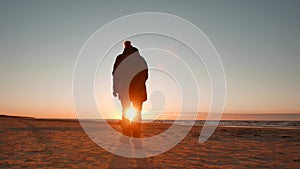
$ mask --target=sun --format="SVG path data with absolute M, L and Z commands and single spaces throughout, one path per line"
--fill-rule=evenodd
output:
M 129 122 L 133 121 L 136 115 L 136 111 L 132 108 L 130 108 L 126 113 L 126 117 L 131 121 Z

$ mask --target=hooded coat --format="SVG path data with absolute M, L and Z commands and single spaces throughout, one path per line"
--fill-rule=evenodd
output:
M 147 99 L 146 84 L 145 84 L 148 77 L 148 68 L 147 64 L 145 60 L 139 53 L 138 49 L 132 46 L 124 48 L 123 54 L 118 55 L 115 61 L 112 74 L 113 76 L 113 89 L 115 93 L 118 93 L 119 100 L 126 99 L 133 101 L 146 101 Z

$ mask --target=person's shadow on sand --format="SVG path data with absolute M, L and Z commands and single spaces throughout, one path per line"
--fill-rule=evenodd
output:
M 113 169 L 122 168 L 154 168 L 151 164 L 149 160 L 149 158 L 131 158 L 123 157 L 118 155 L 114 155 L 110 163 L 109 168 Z M 132 148 L 131 154 L 137 153 L 135 152 L 138 151 L 138 149 Z M 123 147 L 121 147 L 116 150 L 122 152 L 123 151 L 122 148 Z M 130 145 L 123 145 L 126 146 L 132 146 Z M 139 154 L 142 152 L 138 152 Z M 133 154 L 132 156 L 134 156 Z

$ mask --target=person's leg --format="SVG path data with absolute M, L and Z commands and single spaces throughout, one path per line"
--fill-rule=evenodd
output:
M 136 112 L 136 116 L 133 123 L 132 128 L 133 126 L 133 137 L 140 138 L 141 136 L 141 126 L 142 120 L 141 113 L 142 109 L 143 101 L 133 101 L 133 106 Z
M 131 137 L 130 125 L 130 121 L 129 120 L 126 116 L 127 111 L 129 110 L 131 106 L 131 102 L 127 99 L 123 99 L 121 100 L 122 108 L 122 124 L 121 122 L 122 132 L 123 134 L 129 137 Z

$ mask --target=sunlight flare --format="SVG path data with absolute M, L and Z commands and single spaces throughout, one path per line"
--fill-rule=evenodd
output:
M 131 123 L 133 121 L 136 115 L 136 111 L 132 108 L 131 108 L 127 111 L 126 116 L 130 121 Z

